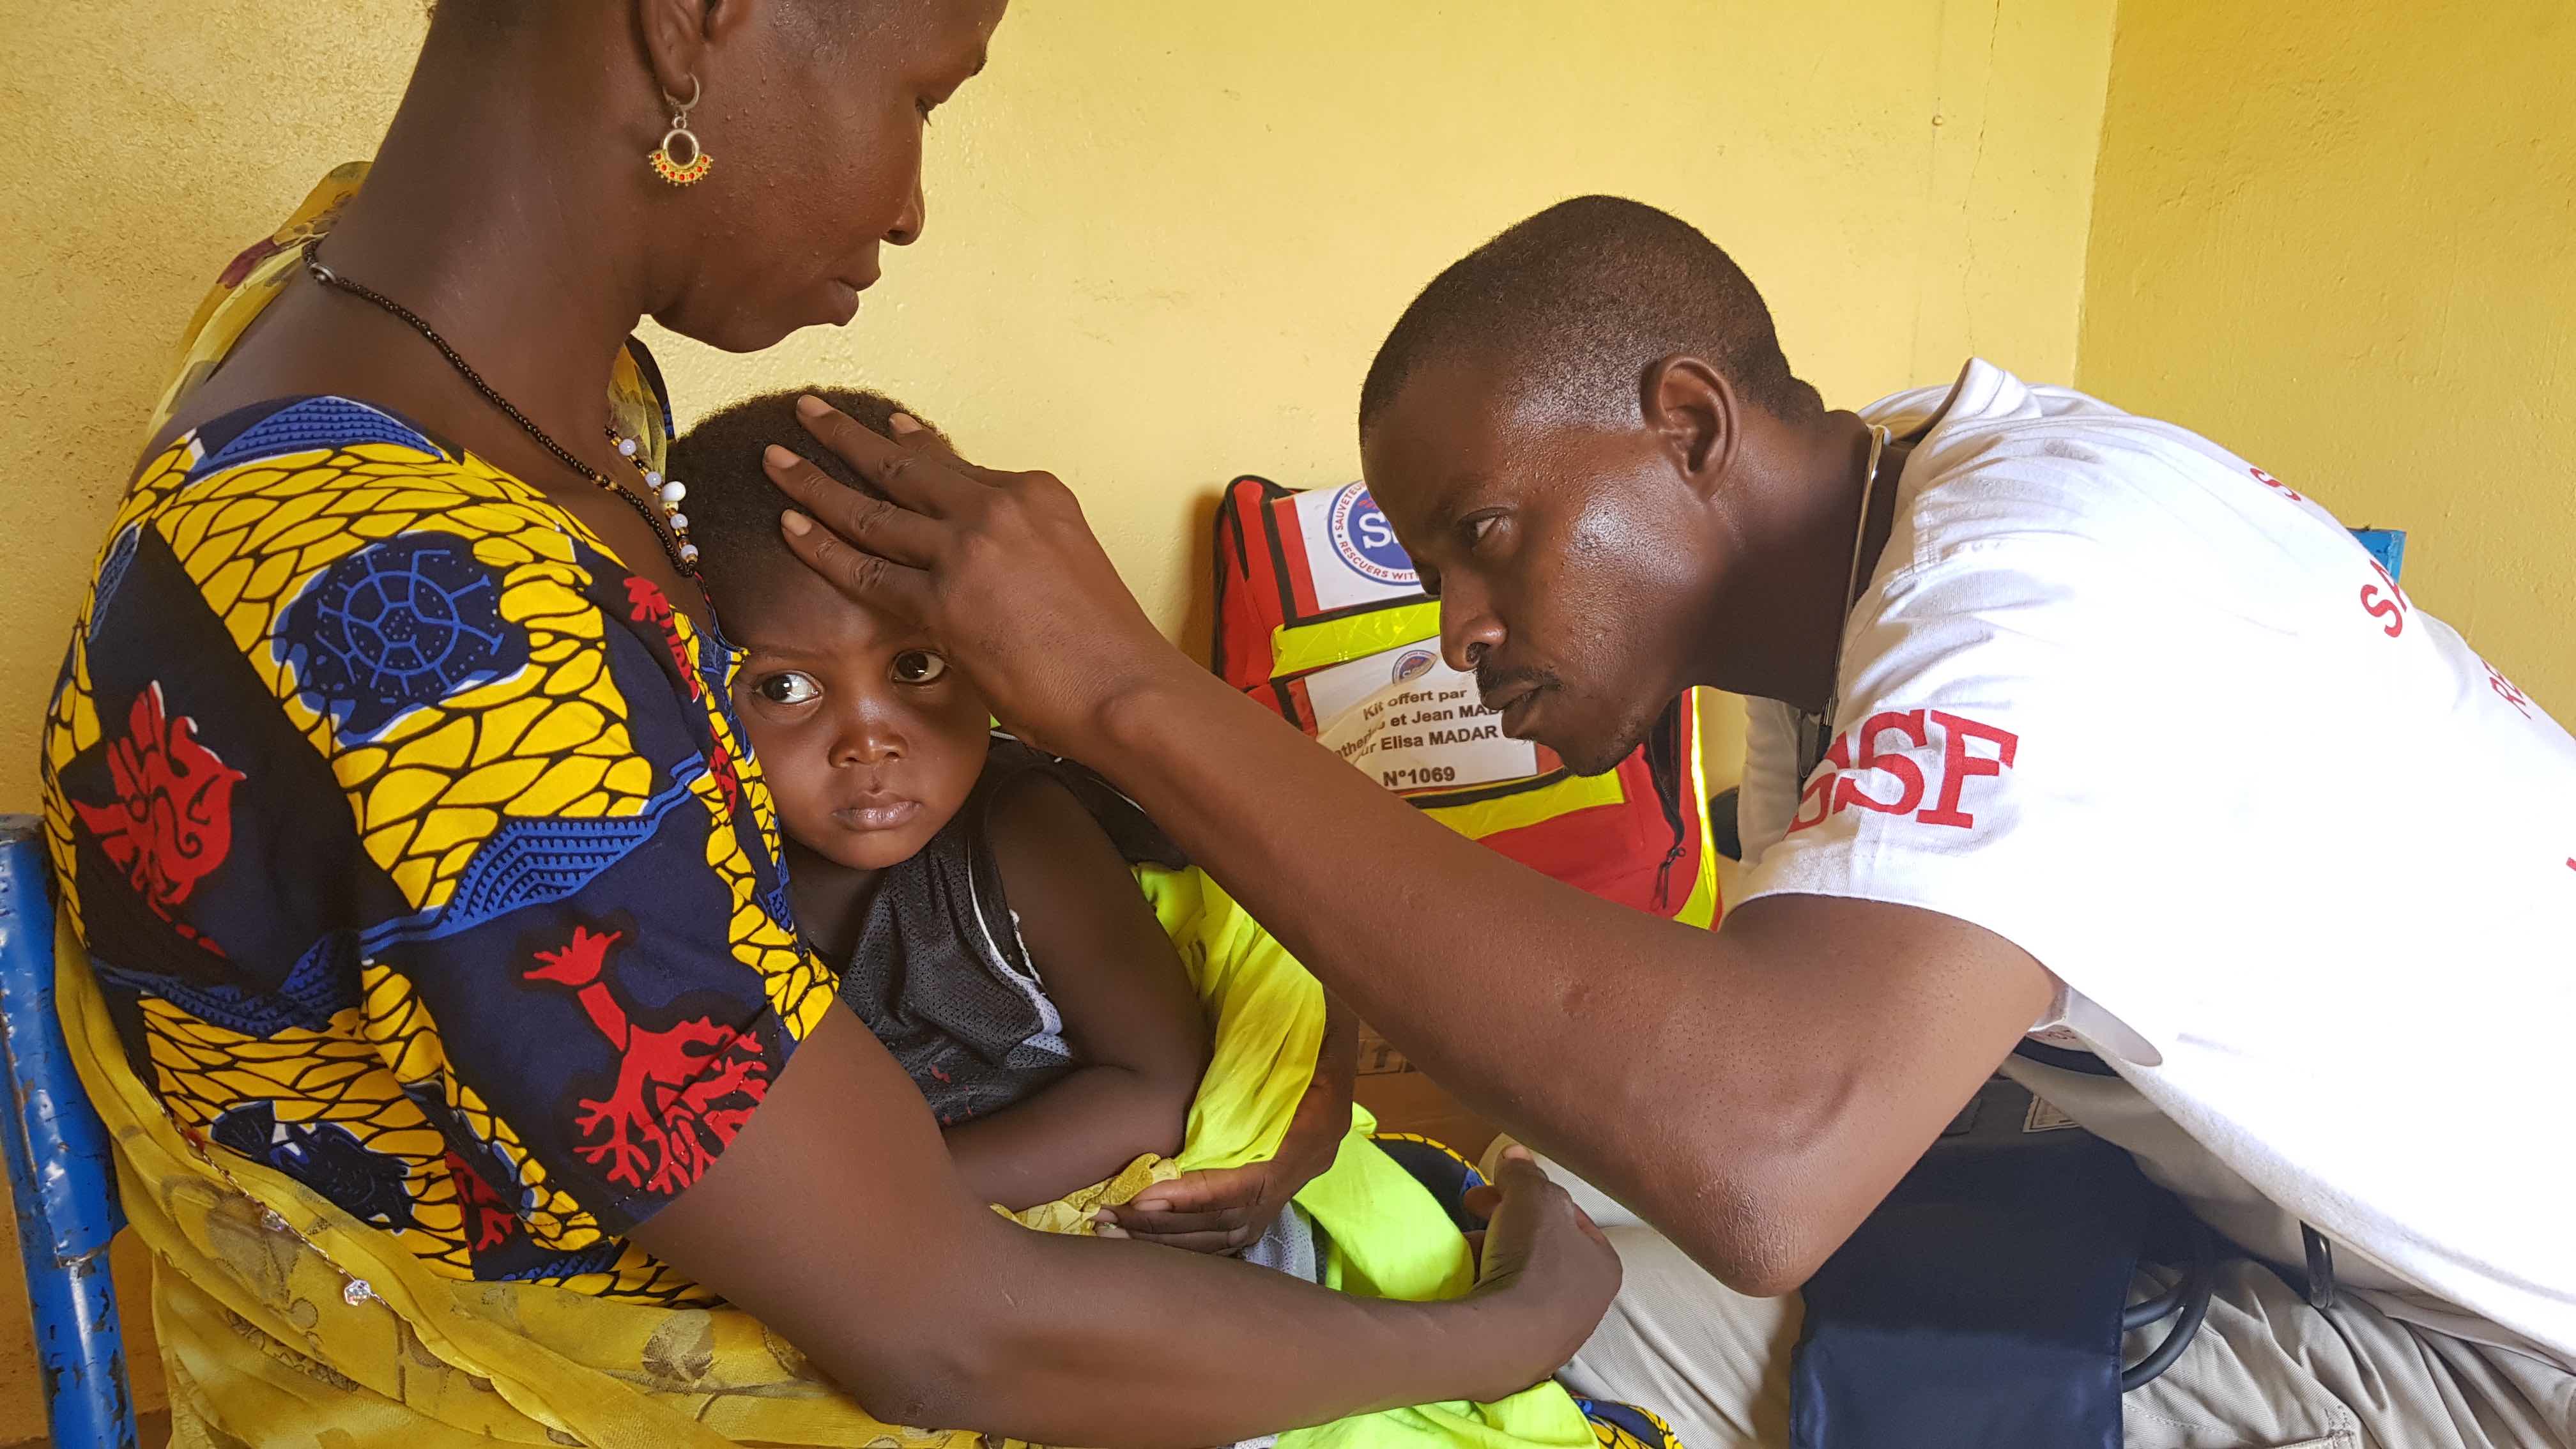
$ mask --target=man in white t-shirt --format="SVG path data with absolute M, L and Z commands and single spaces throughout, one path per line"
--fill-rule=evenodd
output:
M 2115 1144 L 2253 1257 L 2224 1267 L 2207 1325 L 2177 1365 L 2124 1404 L 2131 1444 L 2522 1445 L 2576 1437 L 2576 1227 L 2568 1140 L 2576 1093 L 2561 1043 L 2576 1018 L 2576 742 L 2453 630 L 2423 612 L 2295 479 L 2281 479 L 2183 430 L 1971 361 L 1953 384 L 1834 413 L 1790 371 L 1753 284 L 1695 229 L 1638 203 L 1590 197 L 1541 212 L 1448 269 L 1406 311 L 1369 373 L 1359 419 L 1369 484 L 1443 610 L 1443 646 L 1504 720 L 1584 770 L 1609 768 L 1678 692 L 1705 683 L 1754 698 L 1743 802 L 1745 894 L 1712 936 L 1596 903 L 1446 836 L 1153 643 L 1058 484 L 817 427 L 903 507 L 858 502 L 790 469 L 780 480 L 830 527 L 798 535 L 800 552 L 848 591 L 931 626 L 1011 720 L 1108 772 L 1387 1037 L 1471 1102 L 1631 1210 L 1594 1198 L 1629 1266 L 1622 1302 L 1569 1373 L 1578 1386 L 1668 1410 L 1693 1449 L 1783 1441 L 1797 1288 L 1846 1238 L 1999 1065 Z M 2341 1297 L 2321 1312 L 2268 1265 L 2301 1263 L 2304 1225 L 2333 1246 Z M 2088 1054 L 2109 1076 L 2009 1058 L 2025 1036 Z M 1120 1221 L 1141 1236 L 1182 1226 L 1141 1212 Z

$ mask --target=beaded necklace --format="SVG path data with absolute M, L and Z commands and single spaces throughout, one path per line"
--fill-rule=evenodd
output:
M 694 580 L 700 551 L 688 538 L 688 519 L 678 508 L 687 491 L 681 481 L 665 479 L 642 460 L 639 440 L 619 435 L 612 426 L 602 430 L 620 454 L 637 469 L 653 503 L 617 483 L 560 444 L 481 377 L 431 325 L 406 306 L 325 266 L 320 259 L 318 238 L 303 249 L 303 261 L 308 272 L 317 283 L 367 301 L 408 324 L 435 348 L 471 386 L 571 469 L 631 507 L 651 527 L 677 573 Z

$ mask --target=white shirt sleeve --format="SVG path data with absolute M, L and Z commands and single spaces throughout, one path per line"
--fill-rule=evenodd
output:
M 1747 720 L 1745 763 L 1737 801 L 1737 825 L 1743 863 L 1749 868 L 1759 862 L 1766 851 L 1785 837 L 1800 790 L 1796 772 L 1798 745 L 1796 711 L 1779 701 L 1747 696 L 1744 701 Z
M 1835 737 L 1825 761 L 1800 785 L 1780 838 L 1750 868 L 1743 895 L 1816 894 L 1909 904 L 1973 923 L 2013 942 L 2132 1030 L 2152 1040 L 2191 987 L 2127 920 L 2190 855 L 2196 758 L 2214 744 L 2188 730 L 2159 738 L 2180 668 L 2166 589 L 2133 555 L 2066 528 L 2003 529 L 1894 570 L 1862 599 L 1845 657 Z M 2227 714 L 2224 687 L 2214 707 L 2187 711 L 2202 721 Z

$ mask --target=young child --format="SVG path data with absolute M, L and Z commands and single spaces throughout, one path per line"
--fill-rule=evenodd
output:
M 959 1171 L 985 1200 L 1024 1210 L 1111 1177 L 1140 1155 L 1176 1156 L 1210 1047 L 1195 988 L 1130 871 L 1131 862 L 1184 863 L 1137 810 L 1095 778 L 990 732 L 987 704 L 932 640 L 842 599 L 780 541 L 777 517 L 788 501 L 758 471 L 762 445 L 801 434 L 790 391 L 753 398 L 711 416 L 672 446 L 670 476 L 695 482 L 684 503 L 722 629 L 745 656 L 734 687 L 737 713 L 779 812 L 795 919 L 812 947 L 842 972 L 841 992 L 929 1098 Z M 874 393 L 822 390 L 824 399 L 880 432 L 898 405 Z
M 758 464 L 765 445 L 806 439 L 794 400 L 809 391 L 879 433 L 899 406 L 878 394 L 810 388 L 755 397 L 709 417 L 671 447 L 703 576 L 726 637 L 745 654 L 734 685 L 737 712 L 785 834 L 791 908 L 809 944 L 843 972 L 841 992 L 927 1095 L 968 1185 L 1034 1228 L 1089 1232 L 1092 1212 L 1183 1170 L 1237 1166 L 1269 1156 L 1315 1073 L 1325 1013 L 1321 987 L 1213 882 L 1192 869 L 1131 803 L 1090 773 L 989 732 L 988 706 L 932 640 L 841 597 L 785 549 L 777 522 L 787 505 Z M 1474 1253 L 1447 1209 L 1370 1138 L 1375 1122 L 1359 1111 L 1335 1158 L 1242 1257 L 1349 1293 L 1421 1301 L 1457 1297 L 1475 1284 Z M 1673 1449 L 1661 1421 L 1631 1406 L 1582 1400 L 1547 1381 L 1503 1401 L 1398 1408 L 1277 1435 L 1278 1449 Z M 845 483 L 857 482 L 825 449 L 799 449 Z

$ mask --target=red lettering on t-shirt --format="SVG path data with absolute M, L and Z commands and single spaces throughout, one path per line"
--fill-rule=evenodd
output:
M 1998 776 L 2015 762 L 2019 737 L 2014 733 L 1941 711 L 1933 711 L 1930 717 L 1945 728 L 1942 792 L 1937 806 L 1917 816 L 1922 823 L 1972 828 L 1975 817 L 1958 809 L 1969 778 Z M 1990 757 L 1969 754 L 1970 739 L 1982 739 L 1995 746 L 1997 753 Z
M 2019 741 L 2016 733 L 1943 711 L 1918 709 L 1879 712 L 1833 741 L 1817 774 L 1805 787 L 1788 833 L 1801 832 L 1855 807 L 1874 813 L 1911 817 L 1915 823 L 1965 829 L 1975 827 L 1976 816 L 1961 807 L 1972 780 L 2000 776 L 2015 764 Z M 1917 810 L 1933 787 L 1922 762 L 1906 751 L 1903 742 L 1893 751 L 1880 748 L 1893 735 L 1917 750 L 1929 749 L 1934 724 L 1943 733 L 1936 804 Z M 1875 793 L 1855 777 L 1871 772 L 1883 774 L 1895 789 L 1891 796 Z M 1993 748 L 1991 755 L 1975 751 L 1977 741 Z
M 2402 635 L 2409 601 L 2394 579 L 2375 558 L 2369 561 L 2387 591 L 2383 597 L 2380 584 L 2364 584 L 2359 591 L 2359 598 L 2367 614 L 2384 621 L 2384 632 L 2390 639 Z
M 1794 834 L 1822 823 L 1832 813 L 1829 804 L 1832 786 L 1837 777 L 1833 771 L 1819 774 L 1805 786 L 1787 833 Z
M 2531 700 L 2490 663 L 2481 658 L 2481 663 L 2487 673 L 2491 690 L 2527 719 L 2532 717 Z
M 2261 468 L 2249 466 L 2249 472 L 2255 479 L 2294 502 L 2304 501 L 2304 496 L 2281 482 Z
M 1871 716 L 1856 732 L 1837 742 L 1838 746 L 1857 739 L 1857 748 L 1848 764 L 1850 770 L 1835 781 L 1833 810 L 1837 812 L 1855 805 L 1880 813 L 1905 815 L 1918 809 L 1927 785 L 1919 765 L 1901 753 L 1879 754 L 1876 743 L 1883 733 L 1894 731 L 1910 739 L 1918 749 L 1929 745 L 1923 709 L 1901 712 L 1887 711 Z M 1892 800 L 1880 800 L 1863 791 L 1850 773 L 1881 770 L 1898 781 L 1898 795 Z

